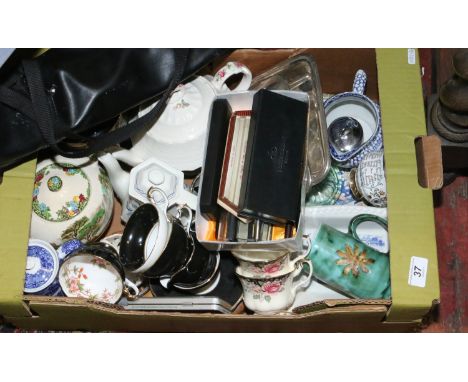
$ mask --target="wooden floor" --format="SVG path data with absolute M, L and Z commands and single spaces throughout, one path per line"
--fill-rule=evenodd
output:
M 428 326 L 424 331 L 429 332 L 468 332 L 468 176 L 458 175 L 452 183 L 444 186 L 442 190 L 434 192 L 434 209 L 436 224 L 436 234 L 438 254 L 440 286 L 441 292 L 440 305 L 435 317 L 436 321 Z M 424 68 L 424 74 L 421 79 L 425 96 L 435 93 L 439 88 L 452 74 L 451 58 L 456 49 L 420 49 L 420 56 L 421 64 Z
M 468 176 L 459 176 L 455 181 L 438 192 L 434 193 L 435 217 L 436 221 L 436 234 L 438 254 L 440 286 L 441 292 L 440 304 L 435 322 L 424 330 L 430 332 L 468 332 L 468 212 Z

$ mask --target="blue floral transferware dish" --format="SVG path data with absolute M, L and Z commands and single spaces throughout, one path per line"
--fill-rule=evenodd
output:
M 66 257 L 72 253 L 74 251 L 82 247 L 84 245 L 83 244 L 80 240 L 76 239 L 71 239 L 62 244 L 57 250 L 57 252 L 59 259 L 60 263 L 62 263 Z
M 380 109 L 379 105 L 366 96 L 364 92 L 367 79 L 366 73 L 362 70 L 358 70 L 355 77 L 352 91 L 337 94 L 327 99 L 324 104 L 327 125 L 328 127 L 337 119 L 343 117 L 351 117 L 358 121 L 363 130 L 363 143 L 355 149 L 345 153 L 340 153 L 331 145 L 329 145 L 330 154 L 338 166 L 344 168 L 351 168 L 356 167 L 364 156 L 367 153 L 381 150 L 383 146 Z
M 56 281 L 59 268 L 59 259 L 57 254 L 53 247 L 49 243 L 35 239 L 30 239 L 29 241 L 25 275 L 24 290 L 25 293 L 45 295 L 54 295 L 60 292 L 60 285 Z

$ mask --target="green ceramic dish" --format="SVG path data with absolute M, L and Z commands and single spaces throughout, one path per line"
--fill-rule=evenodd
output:
M 356 298 L 377 299 L 387 299 L 391 297 L 389 255 L 377 251 L 356 239 L 357 235 L 355 231 L 357 225 L 364 221 L 375 221 L 374 216 L 368 215 L 360 217 L 360 221 L 356 224 L 356 218 L 351 221 L 350 228 L 351 233 L 344 233 L 324 224 L 320 226 L 318 234 L 312 244 L 312 248 L 309 256 L 314 266 L 314 275 L 317 279 L 346 294 Z

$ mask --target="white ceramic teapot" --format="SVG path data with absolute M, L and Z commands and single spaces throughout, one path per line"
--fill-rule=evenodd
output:
M 96 239 L 104 232 L 111 220 L 113 209 L 113 194 L 111 185 L 108 177 L 97 161 L 86 158 L 74 159 L 57 156 L 52 159 L 43 160 L 37 166 L 33 193 L 31 227 L 31 237 L 45 241 L 58 246 L 69 239 L 78 239 L 84 242 L 92 241 Z
M 164 112 L 155 124 L 143 136 L 132 138 L 133 147 L 124 154 L 115 153 L 116 157 L 132 166 L 150 158 L 156 158 L 181 171 L 192 171 L 201 167 L 204 157 L 204 146 L 206 134 L 208 127 L 209 114 L 212 102 L 217 94 L 233 91 L 242 91 L 248 89 L 252 79 L 252 75 L 249 69 L 239 62 L 229 62 L 213 76 L 198 76 L 192 81 L 178 86 L 169 100 Z M 242 79 L 235 89 L 231 90 L 226 86 L 226 81 L 236 75 L 242 75 Z M 155 106 L 157 102 L 140 110 L 138 117 L 145 115 Z
M 99 156 L 99 161 L 103 164 L 107 171 L 115 191 L 122 204 L 122 220 L 126 222 L 135 209 L 142 204 L 149 203 L 148 190 L 155 187 L 162 190 L 167 197 L 169 207 L 176 205 L 188 205 L 191 209 L 195 210 L 197 201 L 196 196 L 184 188 L 184 174 L 180 171 L 155 158 L 148 159 L 139 164 L 134 163 L 130 158 L 126 158 L 125 162 L 135 166 L 130 173 L 123 170 L 115 157 L 111 153 L 106 153 Z M 121 156 L 129 154 L 127 152 L 121 152 Z M 161 200 L 156 200 L 156 203 L 163 202 L 162 198 Z

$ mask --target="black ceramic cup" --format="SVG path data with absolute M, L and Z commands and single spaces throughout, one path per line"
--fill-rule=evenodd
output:
M 193 242 L 187 231 L 179 220 L 166 214 L 166 209 L 159 207 L 152 203 L 147 203 L 137 208 L 129 219 L 122 235 L 119 257 L 125 268 L 129 271 L 150 278 L 171 277 L 182 269 L 192 255 L 193 249 Z M 153 258 L 153 264 L 148 266 L 149 258 Z M 159 226 L 164 225 L 163 229 Z
M 188 234 L 182 225 L 176 220 L 172 222 L 166 247 L 154 265 L 147 271 L 142 274 L 146 277 L 153 278 L 170 277 L 179 272 L 186 264 L 190 258 L 193 251 L 193 244 Z M 149 236 L 146 242 L 146 251 L 151 251 L 151 237 Z
M 134 271 L 143 265 L 145 258 L 145 242 L 150 232 L 159 220 L 157 209 L 150 203 L 142 205 L 135 210 L 130 217 L 126 225 L 121 238 L 119 256 L 122 263 L 127 270 Z
M 169 287 L 172 286 L 177 289 L 184 291 L 188 291 L 197 289 L 207 284 L 214 278 L 219 267 L 220 260 L 220 256 L 218 252 L 210 252 L 199 243 L 194 232 L 191 232 L 190 235 L 193 246 L 191 256 L 183 268 L 172 276 L 168 284 Z

